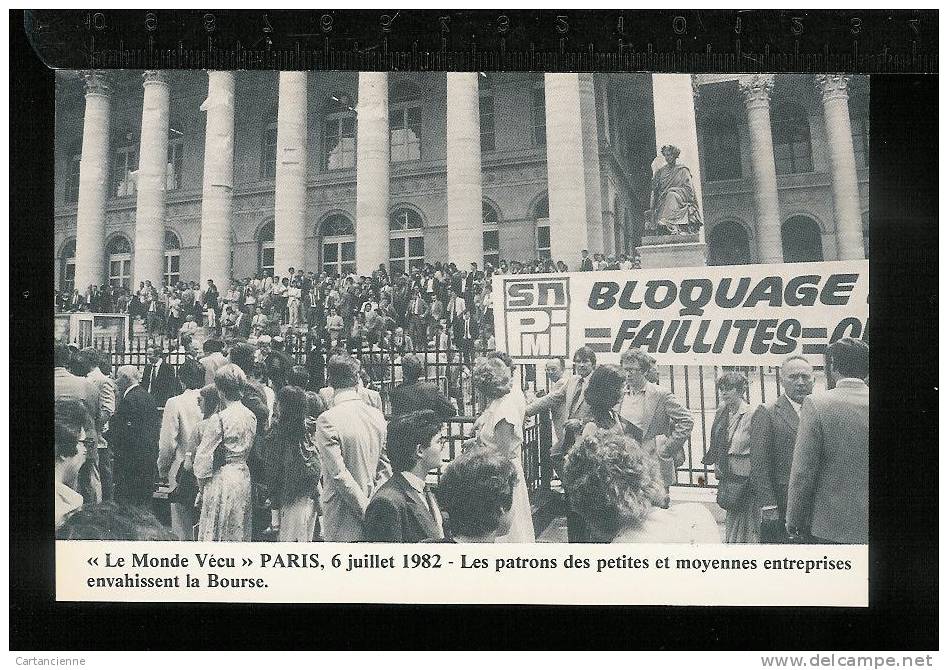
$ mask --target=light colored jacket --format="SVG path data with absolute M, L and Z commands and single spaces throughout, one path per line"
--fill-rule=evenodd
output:
M 690 411 L 682 406 L 674 394 L 655 384 L 647 382 L 645 386 L 645 395 L 642 413 L 641 428 L 643 432 L 642 442 L 646 445 L 652 441 L 656 450 L 661 456 L 674 460 L 676 466 L 681 466 L 685 461 L 684 445 L 690 436 L 694 423 Z M 628 419 L 625 409 L 625 399 L 620 406 L 620 415 Z
M 787 525 L 819 538 L 839 543 L 868 543 L 869 388 L 862 380 L 846 378 L 839 381 L 835 389 L 809 396 L 802 406 L 789 483 L 787 505 Z
M 189 448 L 193 450 L 197 445 L 192 444 L 194 429 L 203 418 L 203 413 L 198 405 L 199 389 L 189 389 L 180 394 L 168 399 L 164 408 L 159 438 L 159 449 L 157 465 L 159 475 L 163 480 L 167 477 L 170 467 L 176 458 L 183 458 L 185 453 Z
M 557 411 L 554 417 L 554 430 L 559 416 L 563 419 L 559 430 L 556 434 L 556 440 L 551 450 L 551 456 L 564 456 L 564 436 L 563 423 L 570 418 L 575 418 L 586 415 L 591 411 L 584 398 L 578 396 L 584 392 L 590 377 L 583 378 L 577 374 L 569 375 L 565 383 L 557 383 L 548 394 L 529 403 L 526 409 L 526 416 L 531 416 L 548 409 Z M 582 379 L 583 385 L 579 386 Z
M 366 388 L 360 385 L 355 389 L 363 401 L 369 405 L 383 412 L 382 400 L 379 392 L 372 389 Z M 327 407 L 333 407 L 336 402 L 336 391 L 331 386 L 327 386 L 320 389 L 318 393 L 325 403 Z
M 324 540 L 344 542 L 362 541 L 363 537 L 363 519 L 370 500 L 375 492 L 391 475 L 391 469 L 385 449 L 386 421 L 381 411 L 365 402 L 356 389 L 344 389 L 335 394 L 335 405 L 318 417 L 314 437 L 319 453 L 322 468 L 323 484 L 321 499 L 324 516 L 322 523 Z

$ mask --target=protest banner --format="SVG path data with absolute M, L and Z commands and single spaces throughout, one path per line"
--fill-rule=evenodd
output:
M 589 346 L 603 363 L 618 363 L 620 352 L 636 346 L 666 365 L 776 365 L 792 354 L 801 354 L 820 366 L 827 343 L 847 336 L 868 339 L 869 260 L 729 266 L 644 270 L 584 272 L 554 274 L 508 275 L 495 278 L 495 333 L 497 349 L 506 351 L 515 362 L 532 362 L 553 357 L 570 357 L 579 346 Z

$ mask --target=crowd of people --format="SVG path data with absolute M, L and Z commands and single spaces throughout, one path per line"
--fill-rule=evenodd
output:
M 175 371 L 156 346 L 144 371 L 127 364 L 114 371 L 106 352 L 58 345 L 55 352 L 56 424 L 56 521 L 59 537 L 84 537 L 97 510 L 135 508 L 136 519 L 153 507 L 156 493 L 170 502 L 169 537 L 181 540 L 254 541 L 533 542 L 537 540 L 522 459 L 525 421 L 536 414 L 548 417 L 554 434 L 551 459 L 568 503 L 567 529 L 569 542 L 866 542 L 868 533 L 868 344 L 847 337 L 828 346 L 826 360 L 827 391 L 814 393 L 814 370 L 806 358 L 790 357 L 780 370 L 784 393 L 771 404 L 751 407 L 747 401 L 747 378 L 732 370 L 717 378 L 720 400 L 705 462 L 716 469 L 718 505 L 726 512 L 723 537 L 707 506 L 670 500 L 694 424 L 691 414 L 657 379 L 654 359 L 636 348 L 622 352 L 620 365 L 597 365 L 596 354 L 586 346 L 575 351 L 571 373 L 560 359 L 547 362 L 548 391 L 537 398 L 520 388 L 518 369 L 506 354 L 494 351 L 471 362 L 471 380 L 480 403 L 471 433 L 463 439 L 462 453 L 441 469 L 435 489 L 431 487 L 449 439 L 446 424 L 462 406 L 424 375 L 425 360 L 407 350 L 402 357 L 403 381 L 391 390 L 389 416 L 359 359 L 337 347 L 324 367 L 325 380 L 313 380 L 309 366 L 295 364 L 278 343 L 269 353 L 239 337 L 205 340 L 202 356 L 187 338 L 188 356 Z M 410 287 L 411 302 L 421 298 L 425 283 Z
M 290 267 L 284 276 L 259 272 L 252 277 L 232 280 L 228 287 L 220 287 L 211 279 L 202 287 L 195 281 L 158 285 L 143 280 L 135 290 L 107 284 L 59 292 L 54 296 L 57 312 L 123 313 L 142 325 L 147 334 L 175 338 L 203 327 L 214 336 L 227 339 L 306 333 L 331 343 L 355 347 L 366 345 L 410 344 L 407 348 L 446 348 L 447 340 L 474 341 L 484 333 L 492 333 L 492 279 L 495 275 L 568 272 L 567 264 L 549 259 L 538 259 L 528 262 L 500 260 L 496 268 L 488 264 L 481 270 L 475 262 L 467 269 L 460 269 L 453 263 L 426 263 L 405 273 L 390 273 L 383 264 L 370 275 L 304 272 Z M 632 269 L 638 266 L 637 257 L 626 254 L 611 256 L 582 252 L 580 271 Z

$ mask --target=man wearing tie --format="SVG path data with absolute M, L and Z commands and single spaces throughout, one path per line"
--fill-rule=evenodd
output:
M 552 410 L 555 416 L 562 417 L 564 423 L 570 419 L 588 415 L 591 411 L 584 398 L 586 383 L 596 366 L 596 355 L 589 347 L 583 346 L 576 350 L 573 357 L 574 373 L 562 384 L 556 384 L 548 394 L 527 404 L 526 415 L 531 416 L 546 410 Z M 567 529 L 569 542 L 585 542 L 588 538 L 588 531 L 583 517 L 570 509 L 567 500 Z M 552 465 L 558 475 L 562 480 L 563 466 L 566 453 L 571 446 L 566 439 L 566 431 L 561 429 L 555 436 L 555 441 L 550 451 Z
M 426 332 L 428 327 L 426 325 L 429 312 L 429 308 L 428 304 L 422 296 L 420 288 L 415 288 L 411 304 L 409 315 L 409 325 L 410 335 L 414 343 L 424 346 L 427 342 Z
M 469 365 L 473 357 L 473 345 L 474 341 L 479 335 L 477 323 L 473 319 L 469 311 L 466 308 L 462 313 L 460 318 L 455 320 L 452 329 L 452 334 L 455 345 L 459 348 L 462 353 L 462 360 L 464 364 Z
M 153 344 L 148 347 L 149 363 L 145 366 L 142 381 L 143 388 L 152 395 L 158 407 L 163 407 L 168 399 L 179 394 L 181 389 L 174 370 L 171 366 L 164 362 L 163 353 L 159 345 Z
M 388 425 L 386 450 L 396 473 L 379 489 L 369 504 L 365 514 L 364 539 L 370 542 L 392 542 L 415 543 L 425 540 L 439 540 L 444 538 L 442 514 L 425 480 L 427 473 L 441 465 L 441 419 L 431 410 L 421 410 L 395 417 Z

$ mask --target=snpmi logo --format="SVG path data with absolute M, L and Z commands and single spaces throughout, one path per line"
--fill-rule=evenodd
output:
M 504 290 L 507 353 L 514 358 L 533 358 L 566 357 L 569 351 L 568 333 L 569 305 L 569 277 L 536 280 L 504 279 Z

